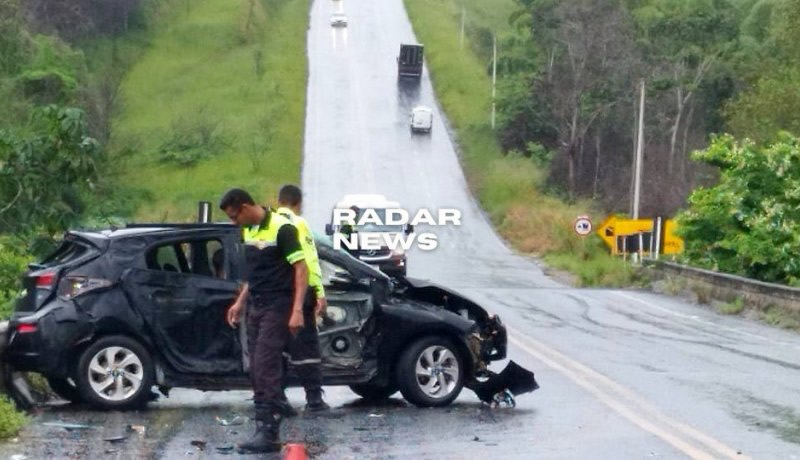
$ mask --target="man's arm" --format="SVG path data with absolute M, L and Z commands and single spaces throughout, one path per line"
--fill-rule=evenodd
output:
M 308 269 L 304 259 L 296 262 L 292 265 L 294 273 L 294 282 L 293 299 L 292 314 L 290 318 L 289 328 L 292 334 L 296 334 L 304 327 L 303 312 L 303 306 L 305 297 L 308 287 Z
M 286 223 L 280 228 L 277 235 L 277 246 L 283 255 L 286 261 L 291 264 L 294 272 L 294 282 L 292 311 L 289 322 L 289 328 L 292 334 L 296 334 L 304 327 L 303 314 L 303 304 L 308 285 L 308 269 L 304 260 L 305 257 L 299 241 L 297 229 L 294 225 Z
M 228 310 L 226 315 L 227 323 L 232 327 L 236 327 L 236 325 L 240 320 L 241 314 L 245 304 L 249 291 L 249 287 L 248 283 L 243 283 L 241 285 L 236 299 Z

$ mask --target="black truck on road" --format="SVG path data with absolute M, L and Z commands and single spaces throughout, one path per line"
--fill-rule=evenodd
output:
M 422 74 L 423 60 L 423 45 L 415 44 L 401 44 L 399 55 L 397 59 L 398 67 L 398 77 L 401 78 L 405 77 L 420 78 Z

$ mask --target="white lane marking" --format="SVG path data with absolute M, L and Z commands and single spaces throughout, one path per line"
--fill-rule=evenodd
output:
M 636 425 L 662 439 L 680 451 L 693 458 L 717 458 L 720 454 L 726 458 L 745 459 L 749 458 L 718 440 L 664 414 L 642 397 L 600 373 L 521 333 L 513 328 L 507 326 L 510 341 L 520 348 L 562 374 L 597 397 L 602 402 Z M 712 454 L 690 444 L 689 440 L 681 438 L 681 434 L 717 452 Z

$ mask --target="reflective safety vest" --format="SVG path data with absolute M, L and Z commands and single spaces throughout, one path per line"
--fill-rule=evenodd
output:
M 298 229 L 298 235 L 308 269 L 309 277 L 308 284 L 315 291 L 317 298 L 324 298 L 325 296 L 322 279 L 322 271 L 320 266 L 318 254 L 312 233 L 306 220 L 302 217 L 296 214 L 290 209 L 286 207 L 281 207 L 276 211 L 281 215 L 287 218 Z
M 258 225 L 243 227 L 243 237 L 245 245 L 245 256 L 247 264 L 247 276 L 252 296 L 268 299 L 277 299 L 283 296 L 291 296 L 293 289 L 293 269 L 291 265 L 305 258 L 297 233 L 296 227 L 286 218 L 270 209 L 265 209 L 266 213 L 264 220 Z M 290 234 L 280 230 L 287 226 Z

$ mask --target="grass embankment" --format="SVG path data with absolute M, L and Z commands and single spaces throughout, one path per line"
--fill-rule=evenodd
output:
M 265 201 L 274 196 L 281 183 L 299 180 L 306 87 L 306 35 L 309 3 L 302 1 L 257 0 L 203 0 L 191 2 L 187 9 L 156 30 L 146 51 L 130 69 L 122 85 L 123 104 L 113 126 L 112 149 L 123 162 L 120 166 L 122 184 L 143 189 L 149 197 L 136 214 L 139 220 L 185 220 L 194 217 L 198 200 L 216 201 L 226 188 L 239 185 L 251 191 L 257 199 Z
M 455 131 L 466 176 L 475 195 L 503 237 L 520 252 L 542 256 L 550 266 L 572 272 L 582 285 L 598 285 L 615 286 L 631 284 L 634 274 L 623 261 L 611 257 L 598 237 L 580 238 L 571 230 L 575 218 L 585 213 L 598 218 L 602 214 L 593 211 L 588 203 L 568 204 L 544 192 L 545 173 L 528 158 L 505 156 L 490 125 L 491 101 L 491 76 L 487 72 L 487 61 L 475 51 L 481 48 L 475 41 L 487 41 L 486 30 L 496 29 L 499 33 L 508 26 L 508 18 L 516 8 L 514 0 L 498 0 L 490 4 L 477 0 L 404 0 L 417 39 L 426 46 L 426 64 L 430 72 L 438 99 Z M 460 45 L 460 35 L 462 3 L 466 11 L 467 29 L 463 50 Z

